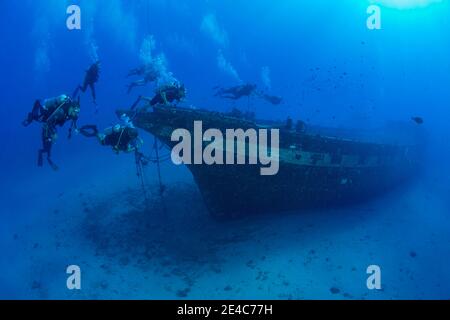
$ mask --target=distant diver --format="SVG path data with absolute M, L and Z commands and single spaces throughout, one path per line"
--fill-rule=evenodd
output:
M 244 97 L 249 97 L 254 94 L 256 93 L 257 87 L 256 85 L 250 84 L 246 84 L 242 85 L 236 86 L 229 88 L 218 88 L 218 89 L 215 95 L 217 97 L 234 100 L 238 100 Z
M 133 76 L 140 76 L 144 77 L 142 79 L 131 82 L 127 87 L 128 87 L 128 94 L 130 94 L 132 90 L 136 87 L 141 87 L 146 85 L 149 83 L 155 82 L 159 77 L 160 75 L 159 73 L 153 65 L 149 64 L 150 65 L 144 65 L 138 68 L 130 70 L 128 77 Z
M 142 76 L 146 74 L 151 66 L 150 64 L 145 64 L 137 68 L 131 69 L 128 74 L 127 77 L 136 76 Z
M 274 105 L 279 105 L 283 102 L 283 98 L 277 96 L 273 96 L 266 94 L 261 94 L 261 97 L 266 101 Z
M 215 96 L 218 97 L 234 100 L 238 100 L 244 97 L 249 97 L 254 95 L 260 98 L 273 105 L 279 105 L 283 102 L 283 98 L 277 96 L 273 96 L 265 93 L 261 91 L 257 90 L 257 86 L 252 84 L 245 84 L 243 85 L 237 86 L 229 88 L 214 87 L 213 90 L 217 90 Z
M 155 96 L 152 98 L 141 98 L 149 102 L 150 106 L 161 105 L 169 105 L 175 102 L 179 102 L 183 100 L 186 96 L 186 89 L 184 85 L 177 82 L 172 82 L 174 83 L 163 85 L 156 89 Z
M 69 139 L 71 136 L 73 130 L 77 130 L 77 122 L 80 110 L 80 103 L 79 99 L 75 100 L 66 95 L 61 95 L 61 96 L 45 100 L 43 105 L 38 99 L 35 102 L 32 110 L 22 124 L 26 127 L 30 125 L 35 121 L 43 124 L 41 137 L 43 146 L 38 153 L 38 166 L 43 167 L 43 155 L 47 153 L 47 160 L 53 170 L 58 170 L 58 168 L 53 162 L 51 158 L 51 152 L 54 141 L 57 139 L 57 126 L 63 127 L 68 121 L 72 121 L 69 131 Z
M 99 80 L 100 68 L 100 61 L 97 61 L 89 67 L 89 68 L 86 72 L 83 84 L 82 86 L 80 85 L 77 87 L 73 95 L 75 97 L 77 96 L 79 91 L 81 90 L 81 92 L 85 93 L 88 87 L 91 89 L 91 93 L 93 98 L 93 103 L 97 106 L 96 94 L 95 85 L 98 81 Z

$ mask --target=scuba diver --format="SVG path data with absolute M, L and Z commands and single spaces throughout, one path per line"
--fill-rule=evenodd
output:
M 137 130 L 127 116 L 123 115 L 121 118 L 125 124 L 118 124 L 112 127 L 107 128 L 101 133 L 96 125 L 88 125 L 84 126 L 79 129 L 80 134 L 88 138 L 95 137 L 97 138 L 101 145 L 106 146 L 112 147 L 113 151 L 117 153 L 123 152 L 126 153 L 130 153 L 139 149 L 142 145 L 142 140 L 139 138 Z
M 249 97 L 253 94 L 256 93 L 257 86 L 252 84 L 243 84 L 245 85 L 241 85 L 225 89 L 226 88 L 219 88 L 215 95 L 216 96 L 223 98 L 235 100 L 238 100 L 244 97 Z
M 226 88 L 214 87 L 217 91 L 215 95 L 217 97 L 219 97 L 234 100 L 238 100 L 244 97 L 249 97 L 254 95 L 260 98 L 273 105 L 279 105 L 283 102 L 283 98 L 276 96 L 272 96 L 261 91 L 257 90 L 257 86 L 252 84 L 245 84 L 241 85 L 225 89 Z
M 142 76 L 147 73 L 149 66 L 148 64 L 145 64 L 137 68 L 133 69 L 130 70 L 127 76 L 127 77 L 136 76 Z
M 91 91 L 93 99 L 93 103 L 97 106 L 96 95 L 95 85 L 98 81 L 99 79 L 100 67 L 100 61 L 97 61 L 89 67 L 89 68 L 86 72 L 85 78 L 82 86 L 80 85 L 77 87 L 73 95 L 73 98 L 77 96 L 80 89 L 83 93 L 85 93 L 88 87 L 92 90 Z
M 110 146 L 117 155 L 121 152 L 130 153 L 134 152 L 135 156 L 135 161 L 137 170 L 137 174 L 142 180 L 143 178 L 143 166 L 149 165 L 150 159 L 143 154 L 140 150 L 143 145 L 143 141 L 139 136 L 138 130 L 134 126 L 128 115 L 123 114 L 121 117 L 123 124 L 118 124 L 112 127 L 107 128 L 102 132 L 99 131 L 96 125 L 87 125 L 80 128 L 79 133 L 88 138 L 96 137 L 102 146 Z M 144 187 L 144 183 L 143 180 L 142 181 Z
M 135 69 L 130 70 L 128 77 L 133 76 L 143 76 L 143 78 L 139 80 L 137 80 L 133 82 L 128 85 L 128 92 L 126 93 L 130 94 L 132 90 L 136 87 L 141 87 L 146 85 L 149 83 L 155 82 L 159 77 L 160 76 L 158 71 L 157 71 L 153 65 L 144 65 L 140 67 Z
M 86 125 L 79 129 L 80 134 L 89 138 L 96 137 L 101 145 L 112 147 L 113 151 L 118 155 L 120 152 L 127 153 L 135 152 L 136 162 L 138 164 L 148 165 L 149 160 L 140 150 L 143 145 L 143 141 L 139 136 L 138 130 L 137 130 L 128 116 L 124 114 L 121 117 L 123 124 L 118 124 L 112 127 L 107 128 L 101 133 L 96 125 Z
M 150 99 L 151 98 L 141 98 L 148 101 L 151 106 L 160 105 L 169 105 L 175 102 L 179 102 L 183 100 L 186 96 L 186 89 L 184 85 L 179 83 L 175 81 L 171 84 L 163 85 L 157 89 L 154 97 Z
M 279 105 L 283 102 L 283 98 L 277 96 L 273 96 L 266 94 L 261 93 L 261 97 L 266 101 L 274 105 Z
M 22 124 L 26 127 L 30 125 L 35 121 L 43 124 L 41 137 L 43 145 L 38 154 L 38 166 L 43 167 L 43 155 L 47 153 L 47 160 L 53 170 L 58 170 L 58 168 L 51 159 L 51 152 L 54 141 L 57 139 L 57 126 L 63 127 L 67 121 L 72 121 L 71 125 L 69 129 L 69 138 L 71 138 L 72 132 L 73 130 L 77 130 L 77 122 L 80 110 L 80 100 L 74 100 L 65 94 L 57 97 L 45 100 L 43 105 L 38 99 L 35 102 L 32 110 Z

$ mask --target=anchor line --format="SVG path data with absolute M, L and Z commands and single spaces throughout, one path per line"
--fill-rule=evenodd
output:
M 114 147 L 114 148 L 116 151 L 119 147 L 122 139 L 123 133 L 124 135 L 125 128 L 122 128 L 121 131 L 117 144 Z
M 159 185 L 160 189 L 160 195 L 162 195 L 163 191 L 163 187 L 161 175 L 160 161 L 158 145 L 158 141 L 155 137 L 154 149 L 156 154 L 156 161 L 158 177 Z
M 149 200 L 146 186 L 145 181 L 145 173 L 143 167 L 142 162 L 138 155 L 136 153 L 136 160 L 137 174 L 140 180 L 142 189 L 144 194 L 145 202 L 146 206 L 148 206 Z
M 161 161 L 160 162 L 159 152 L 158 141 L 156 137 L 155 136 L 154 145 L 154 150 L 156 154 L 156 156 L 157 162 L 156 160 L 158 178 L 159 184 L 159 193 L 161 200 L 164 215 L 167 216 L 167 208 L 164 199 L 164 190 L 165 188 L 162 182 L 161 169 L 161 165 L 160 167 Z

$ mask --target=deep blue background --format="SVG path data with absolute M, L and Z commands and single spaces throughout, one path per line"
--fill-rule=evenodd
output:
M 78 184 L 91 172 L 97 170 L 96 161 L 91 164 L 79 159 L 97 159 L 108 162 L 112 154 L 93 143 L 78 137 L 66 142 L 65 129 L 60 131 L 60 139 L 55 147 L 54 159 L 62 168 L 62 172 L 56 174 L 47 169 L 37 169 L 36 164 L 37 149 L 40 145 L 40 128 L 36 125 L 25 130 L 20 124 L 37 97 L 42 99 L 71 92 L 84 76 L 84 71 L 92 61 L 89 52 L 89 33 L 98 46 L 98 54 L 102 64 L 102 73 L 97 88 L 100 113 L 96 116 L 89 94 L 83 97 L 81 123 L 96 123 L 103 127 L 116 122 L 115 109 L 130 105 L 139 93 L 150 95 L 154 92 L 151 86 L 126 95 L 126 75 L 129 69 L 139 65 L 139 50 L 144 38 L 151 33 L 156 41 L 156 53 L 163 52 L 167 57 L 169 69 L 188 89 L 187 105 L 217 110 L 229 110 L 232 104 L 212 98 L 214 86 L 236 85 L 236 81 L 218 69 L 217 58 L 219 50 L 234 67 L 242 80 L 257 83 L 262 86 L 260 75 L 262 67 L 267 66 L 271 69 L 272 94 L 283 96 L 286 102 L 280 106 L 272 106 L 255 100 L 250 108 L 261 118 L 284 119 L 289 116 L 316 124 L 344 127 L 372 128 L 393 121 L 409 121 L 412 116 L 424 117 L 429 144 L 426 179 L 432 179 L 441 191 L 440 198 L 448 196 L 448 180 L 450 97 L 450 4 L 446 0 L 425 7 L 397 8 L 394 0 L 382 1 L 382 30 L 371 31 L 366 28 L 366 10 L 371 1 L 287 0 L 213 1 L 187 0 L 135 0 L 131 1 L 109 0 L 71 1 L 53 0 L 25 1 L 0 0 L 2 14 L 0 20 L 0 96 L 1 142 L 0 165 L 2 176 L 0 191 L 3 207 L 0 218 L 1 230 L 5 234 L 13 223 L 27 220 L 27 214 L 33 215 L 32 207 L 19 214 L 15 213 L 19 204 L 34 201 L 29 190 L 48 188 L 54 193 L 55 185 L 63 191 L 66 185 Z M 208 13 L 215 16 L 221 29 L 227 34 L 228 41 L 225 46 L 216 43 L 201 29 L 202 21 Z M 70 4 L 80 4 L 82 11 L 82 31 L 69 31 L 66 27 L 66 7 Z M 39 50 L 48 60 L 48 66 L 38 65 Z M 122 163 L 132 163 L 130 159 L 114 159 Z M 237 105 L 247 109 L 246 102 Z

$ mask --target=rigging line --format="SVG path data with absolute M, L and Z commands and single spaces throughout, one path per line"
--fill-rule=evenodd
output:
M 60 111 L 58 110 L 68 102 L 66 101 L 62 102 L 55 110 L 56 111 L 53 111 L 51 115 L 47 118 L 46 122 L 48 123 L 50 119 L 52 119 L 56 113 L 58 111 Z
M 145 175 L 142 164 L 141 160 L 136 154 L 136 161 L 137 171 L 138 177 L 139 177 L 141 182 L 141 186 L 143 190 L 145 201 L 145 205 L 147 209 L 148 207 L 149 200 L 147 190 L 145 183 Z
M 140 163 L 141 177 L 141 182 L 144 194 L 146 205 L 145 203 L 147 210 L 149 206 L 149 200 L 148 193 L 145 181 L 145 173 L 144 169 L 142 165 L 142 163 Z
M 160 161 L 164 161 L 169 158 L 170 158 L 172 153 L 170 152 L 167 153 L 163 155 L 159 155 L 159 157 Z M 147 157 L 151 160 L 150 161 L 154 162 L 158 160 L 158 159 L 153 157 L 153 155 L 155 151 L 155 145 L 154 145 L 149 156 Z M 170 148 L 163 143 L 161 143 L 161 147 L 158 147 L 159 150 L 167 149 L 167 151 L 171 151 Z M 153 137 L 156 139 L 156 138 L 154 135 Z
M 146 158 L 150 160 L 149 161 L 153 162 L 157 162 L 159 160 L 161 162 L 168 160 L 171 158 L 171 154 L 165 154 L 167 155 L 156 157 L 154 157 L 150 156 Z
M 158 141 L 159 140 L 155 139 L 155 147 L 156 157 L 157 163 L 156 161 L 157 167 L 158 177 L 160 189 L 160 194 L 162 197 L 163 191 L 163 187 L 161 175 L 160 161 L 158 145 Z
M 169 158 L 171 157 L 171 153 L 168 153 L 164 155 L 160 155 L 159 158 L 162 159 Z M 157 159 L 153 157 L 152 158 L 153 153 L 148 157 L 151 159 Z
M 155 164 L 159 162 L 160 163 L 164 163 L 169 161 L 171 159 L 169 158 L 163 158 L 165 159 L 160 159 L 159 161 L 155 159 L 150 159 L 150 162 L 155 163 Z
M 161 173 L 160 160 L 159 156 L 158 141 L 156 137 L 155 136 L 154 148 L 156 153 L 157 163 L 156 161 L 157 167 L 158 176 L 159 184 L 159 191 L 162 205 L 163 209 L 164 216 L 168 217 L 167 216 L 167 208 L 164 199 L 164 187 L 162 182 Z
M 165 155 L 167 156 L 161 157 L 160 158 L 161 163 L 162 161 L 166 161 L 172 158 L 171 157 L 170 155 Z
M 134 121 L 138 114 L 138 108 L 137 108 L 139 103 L 143 100 L 141 99 L 143 98 L 139 97 L 136 102 L 132 105 L 130 109 L 133 110 L 133 114 L 130 119 L 132 121 Z
M 119 137 L 118 142 L 115 146 L 114 148 L 117 150 L 121 142 L 122 137 L 125 130 L 125 128 L 122 128 L 121 133 Z

